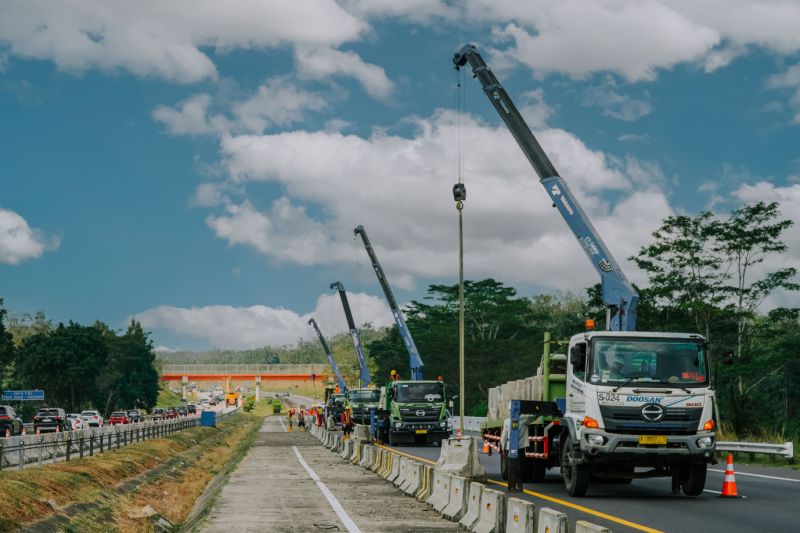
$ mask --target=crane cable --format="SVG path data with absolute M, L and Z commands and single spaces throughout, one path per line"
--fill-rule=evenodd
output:
M 458 438 L 463 437 L 465 393 L 465 315 L 463 241 L 463 203 L 466 198 L 466 192 L 463 180 L 463 152 L 462 147 L 463 141 L 462 116 L 465 105 L 465 95 L 462 81 L 463 77 L 463 69 L 456 68 L 454 78 L 454 104 L 457 104 L 457 163 L 458 181 L 452 190 L 458 213 L 459 241 L 459 416 L 460 424 L 456 434 Z

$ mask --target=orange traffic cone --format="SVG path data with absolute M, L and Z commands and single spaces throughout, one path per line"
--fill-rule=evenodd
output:
M 489 442 L 486 440 L 484 440 L 483 445 L 482 451 L 484 454 L 488 454 L 490 453 L 490 449 Z
M 733 465 L 733 460 L 732 453 L 728 455 L 727 463 L 721 495 L 721 497 L 738 497 L 737 489 Z

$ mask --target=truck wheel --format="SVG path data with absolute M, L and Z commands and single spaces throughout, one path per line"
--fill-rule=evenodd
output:
M 572 451 L 573 445 L 569 436 L 564 443 L 561 450 L 561 472 L 565 487 L 569 495 L 575 497 L 581 497 L 585 495 L 588 488 L 589 482 L 591 475 L 591 468 L 588 464 L 582 463 L 578 463 L 573 457 Z
M 504 481 L 508 481 L 508 461 L 507 456 L 505 451 L 500 451 L 500 466 L 501 476 Z
M 707 464 L 701 464 L 688 466 L 688 476 L 682 487 L 684 494 L 688 496 L 698 496 L 702 494 L 705 484 L 707 472 Z

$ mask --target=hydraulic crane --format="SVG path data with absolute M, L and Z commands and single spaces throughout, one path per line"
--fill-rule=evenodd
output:
M 344 394 L 347 389 L 344 379 L 336 363 L 325 339 L 321 332 L 315 319 L 311 318 L 308 322 L 309 325 L 312 325 L 321 343 L 329 363 L 336 377 L 341 393 Z
M 411 372 L 411 378 L 416 381 L 423 379 L 423 363 L 413 339 L 404 319 L 390 286 L 373 248 L 363 225 L 359 225 L 354 230 L 354 235 L 360 235 L 371 261 L 372 265 L 382 289 L 388 302 L 400 335 L 409 354 L 409 361 Z
M 347 297 L 345 289 L 342 283 L 337 281 L 330 285 L 330 289 L 336 289 L 340 296 L 349 329 L 350 335 L 352 339 L 357 356 L 360 368 L 360 375 L 361 387 L 365 387 L 370 384 L 372 380 L 362 348 L 359 334 L 354 321 Z
M 636 313 L 639 297 L 595 229 L 562 177 L 558 173 L 503 87 L 473 45 L 467 44 L 454 55 L 453 62 L 457 69 L 469 63 L 474 76 L 480 81 L 486 94 L 538 175 L 540 180 L 552 201 L 585 251 L 601 279 L 603 301 L 606 308 L 607 329 L 614 331 L 634 331 L 636 323 Z

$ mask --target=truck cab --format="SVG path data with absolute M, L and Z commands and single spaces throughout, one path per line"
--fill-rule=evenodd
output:
M 715 443 L 713 412 L 714 394 L 710 386 L 707 346 L 703 337 L 694 334 L 620 331 L 599 331 L 577 334 L 570 339 L 566 381 L 566 410 L 563 415 L 559 462 L 568 492 L 576 496 L 584 494 L 591 476 L 615 479 L 625 482 L 638 477 L 673 477 L 673 491 L 695 496 L 701 494 L 705 483 L 707 464 L 714 463 Z M 651 468 L 646 472 L 636 471 L 637 467 Z
M 365 388 L 363 389 L 351 389 L 346 392 L 345 397 L 345 406 L 351 407 L 353 419 L 355 423 L 369 425 L 370 423 L 370 411 L 378 411 L 380 406 L 380 390 L 372 388 Z
M 388 419 L 388 438 L 391 445 L 400 443 L 415 444 L 438 444 L 450 436 L 451 430 L 446 414 L 445 384 L 440 381 L 392 381 L 384 389 L 383 398 L 384 414 Z

